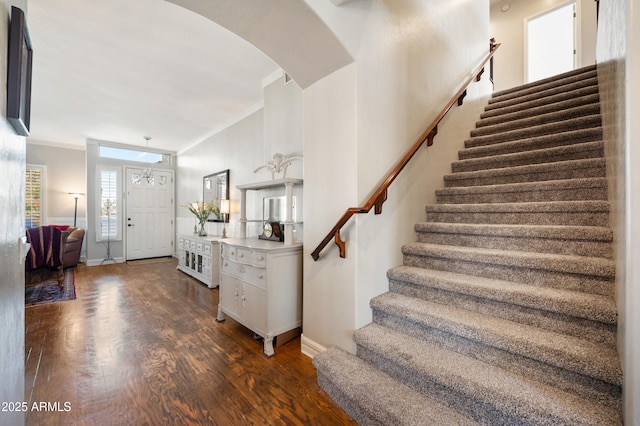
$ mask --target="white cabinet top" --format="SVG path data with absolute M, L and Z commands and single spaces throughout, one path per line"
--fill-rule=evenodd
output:
M 263 181 L 259 182 L 240 185 L 237 185 L 236 188 L 242 190 L 256 190 L 282 186 L 286 184 L 294 184 L 294 185 L 303 183 L 303 179 L 295 178 L 282 178 L 268 181 Z
M 303 247 L 302 243 L 294 242 L 291 244 L 285 245 L 285 243 L 258 239 L 257 237 L 255 238 L 228 238 L 219 240 L 220 243 L 240 247 L 269 251 L 295 250 Z

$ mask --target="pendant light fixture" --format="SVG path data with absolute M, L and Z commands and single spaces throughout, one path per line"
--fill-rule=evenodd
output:
M 152 168 L 152 164 L 148 162 L 145 162 L 145 167 L 143 170 L 142 175 L 142 179 L 143 179 L 149 184 L 153 184 L 154 178 L 153 170 Z M 152 138 L 149 136 L 144 136 L 143 138 L 145 139 L 147 152 L 144 154 L 147 155 L 148 153 L 148 146 L 149 142 Z

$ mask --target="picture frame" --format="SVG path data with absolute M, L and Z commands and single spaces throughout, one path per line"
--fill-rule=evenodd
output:
M 24 13 L 19 7 L 11 6 L 11 20 L 9 28 L 8 47 L 7 86 L 7 118 L 19 136 L 29 136 L 30 132 L 31 94 L 33 51 Z

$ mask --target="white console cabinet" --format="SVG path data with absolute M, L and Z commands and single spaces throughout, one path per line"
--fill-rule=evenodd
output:
M 294 243 L 287 245 L 277 242 L 256 239 L 228 239 L 220 240 L 221 259 L 221 272 L 219 302 L 217 321 L 224 321 L 226 315 L 236 320 L 264 339 L 264 355 L 269 356 L 274 355 L 274 338 L 280 335 L 279 344 L 297 335 L 302 323 L 302 244 Z
M 220 252 L 219 243 L 220 237 L 200 237 L 196 235 L 179 235 L 177 247 L 179 260 L 177 268 L 199 280 L 211 288 L 218 287 L 220 279 Z

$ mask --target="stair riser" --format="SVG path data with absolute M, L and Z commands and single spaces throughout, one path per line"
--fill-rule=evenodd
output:
M 463 260 L 424 256 L 409 254 L 403 254 L 403 265 L 440 270 L 523 283 L 535 285 L 602 295 L 613 297 L 614 293 L 613 280 L 601 277 L 560 272 L 552 270 L 527 268 Z
M 613 257 L 611 243 L 606 241 L 599 241 L 540 238 L 531 237 L 487 235 L 435 232 L 424 232 L 416 231 L 416 242 L 425 243 L 506 250 L 511 251 L 526 251 L 542 253 L 551 253 L 567 255 L 592 256 L 608 258 Z
M 446 188 L 464 187 L 518 183 L 532 182 L 595 177 L 606 177 L 606 168 L 602 165 L 595 165 L 586 167 L 564 168 L 556 167 L 551 170 L 543 168 L 539 170 L 532 170 L 528 169 L 521 171 L 515 168 L 512 173 L 507 173 L 502 169 L 497 169 L 495 173 L 482 176 L 474 176 L 464 177 L 459 174 L 446 175 L 444 179 Z
M 527 92 L 523 91 L 501 96 L 499 95 L 494 97 L 488 101 L 488 108 L 500 108 L 528 102 L 536 100 L 544 100 L 551 101 L 548 99 L 558 95 L 562 96 L 566 96 L 565 93 L 584 88 L 598 86 L 597 77 L 591 77 L 580 81 L 551 88 L 544 90 L 531 90 Z
M 502 203 L 525 202 L 562 201 L 595 200 L 607 200 L 608 195 L 606 187 L 600 188 L 575 188 L 552 190 L 535 190 L 531 191 L 483 193 L 459 194 L 444 194 L 436 192 L 437 203 L 456 204 Z
M 481 119 L 496 117 L 508 114 L 518 113 L 519 112 L 541 107 L 548 105 L 552 105 L 587 96 L 599 95 L 599 90 L 597 86 L 589 86 L 540 99 L 535 99 L 527 102 L 511 104 L 509 105 L 491 104 L 485 107 L 485 111 L 480 115 Z
M 550 135 L 554 136 L 562 132 L 568 132 L 600 127 L 602 123 L 600 115 L 591 115 L 578 119 L 546 124 L 538 126 L 488 135 L 475 137 L 465 140 L 464 145 L 467 148 L 476 147 L 519 140 L 524 139 L 540 137 Z
M 522 166 L 588 159 L 602 158 L 604 148 L 602 142 L 592 142 L 581 146 L 539 148 L 535 151 L 531 151 L 518 153 L 497 153 L 490 157 L 485 156 L 470 158 L 460 158 L 465 161 L 452 162 L 452 172 L 455 173 L 488 170 L 499 168 L 515 167 Z
M 357 356 L 377 367 L 382 371 L 417 391 L 427 395 L 447 406 L 454 408 L 459 412 L 468 416 L 484 424 L 524 425 L 520 419 L 503 412 L 484 402 L 472 398 L 445 383 L 441 383 L 407 368 L 391 359 L 385 358 L 363 346 L 357 346 Z
M 568 100 L 542 105 L 525 110 L 493 116 L 489 115 L 485 113 L 481 114 L 481 120 L 476 123 L 476 128 L 500 124 L 534 116 L 538 116 L 544 114 L 548 114 L 572 108 L 595 104 L 599 103 L 599 94 L 595 93 L 589 95 L 576 97 Z
M 527 128 L 528 127 L 548 124 L 586 116 L 600 114 L 600 105 L 597 103 L 572 108 L 552 113 L 542 114 L 536 115 L 532 114 L 530 115 L 523 113 L 526 117 L 496 124 L 484 124 L 479 126 L 470 132 L 470 137 L 477 137 L 498 134 L 503 132 Z
M 374 310 L 373 317 L 373 322 L 391 329 L 479 360 L 486 363 L 525 377 L 536 377 L 536 380 L 582 397 L 593 398 L 608 406 L 619 408 L 620 387 L 603 381 L 545 363 L 532 358 L 516 354 L 476 341 L 449 332 L 445 330 L 422 323 L 416 323 L 400 316 L 385 312 Z M 365 347 L 366 343 L 355 338 L 358 344 L 357 355 L 370 362 L 384 358 L 378 354 L 371 348 Z M 414 389 L 420 391 L 420 383 L 434 380 L 428 373 L 412 369 L 410 365 L 406 365 L 416 377 L 412 379 L 418 384 Z M 380 364 L 373 364 L 398 378 L 399 371 Z M 482 398 L 495 399 L 489 395 L 481 395 Z M 445 382 L 441 385 L 447 386 Z
M 472 311 L 505 319 L 512 321 L 591 340 L 613 346 L 615 345 L 616 331 L 616 326 L 592 320 L 574 317 L 542 309 L 537 309 L 512 303 L 501 302 L 473 295 L 468 295 L 423 284 L 419 285 L 403 281 L 389 280 L 389 291 L 411 297 L 466 309 Z

